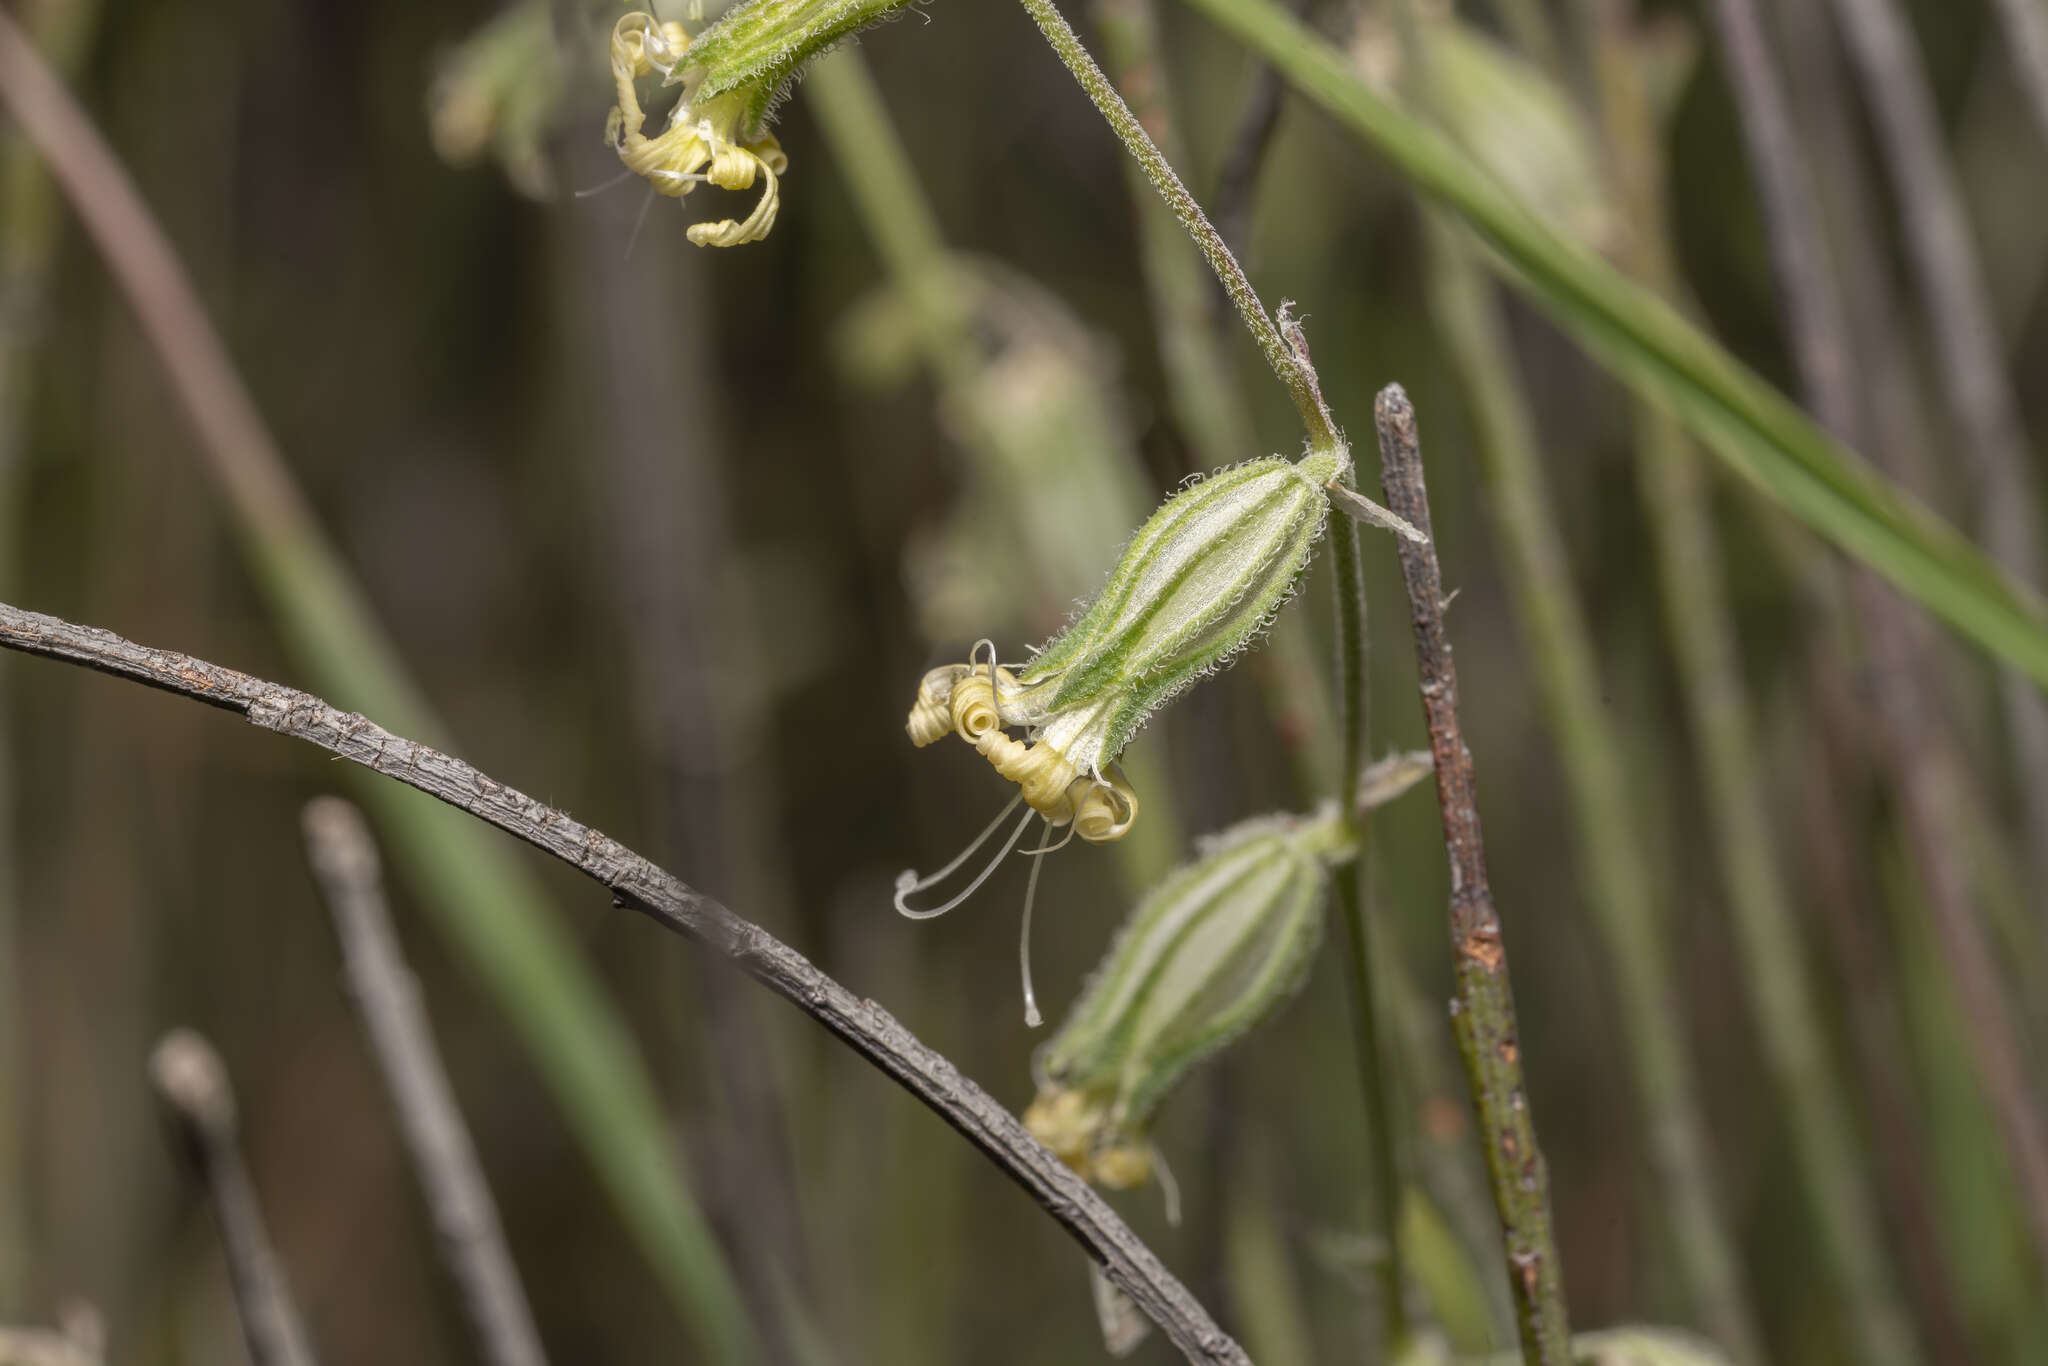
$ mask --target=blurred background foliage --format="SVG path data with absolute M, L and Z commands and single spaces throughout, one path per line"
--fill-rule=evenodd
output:
M 1177 351 L 1221 297 L 1166 300 L 1121 149 L 1017 8 L 934 2 L 858 44 L 917 188 L 906 192 L 899 152 L 847 131 L 858 73 L 799 87 L 783 108 L 781 218 L 765 243 L 712 254 L 600 144 L 609 83 L 597 50 L 502 43 L 517 100 L 497 114 L 505 173 L 441 160 L 479 149 L 473 126 L 424 109 L 451 52 L 495 16 L 479 4 L 31 0 L 18 6 L 129 166 L 190 269 L 289 465 L 456 753 L 575 814 L 775 930 L 1004 1098 L 1028 1101 L 1032 1048 L 1016 997 L 1014 935 L 1021 868 L 937 925 L 912 926 L 889 908 L 896 870 L 947 858 L 1000 802 L 999 785 L 959 746 L 918 755 L 900 729 L 917 678 L 991 635 L 1009 658 L 1046 637 L 1107 569 L 1120 539 L 1187 473 L 1272 451 L 1294 453 L 1299 425 L 1253 348 L 1226 326 L 1206 412 L 1191 408 Z M 321 757 L 120 683 L 5 659 L 7 839 L 0 847 L 13 981 L 0 1009 L 17 1067 L 0 1097 L 0 1321 L 51 1322 L 68 1298 L 96 1306 L 122 1364 L 231 1359 L 239 1349 L 212 1231 L 166 1153 L 142 1083 L 156 1037 L 178 1023 L 216 1040 L 237 1079 L 246 1143 L 305 1311 L 329 1361 L 469 1360 L 305 864 L 297 809 L 346 780 Z M 1393 172 L 1314 108 L 1283 98 L 1237 245 L 1267 302 L 1298 301 L 1336 419 L 1362 436 L 1372 396 L 1394 379 L 1420 417 L 1536 1112 L 1576 1324 L 1699 1323 L 1678 1280 L 1627 1067 L 1630 1022 L 1587 913 L 1582 848 L 1484 494 L 1476 431 L 1425 284 L 1427 232 Z M 1102 1350 L 1074 1246 L 938 1120 L 782 1007 L 526 850 L 503 849 L 600 984 L 640 1054 L 676 1171 L 743 1286 L 741 1314 L 775 1360 L 830 1343 L 830 1360 L 1089 1360 Z M 2015 1187 L 1932 929 L 1898 799 L 1854 743 L 1869 714 L 1816 691 L 1809 650 L 1846 624 L 1814 617 L 1782 543 L 1788 533 L 1744 486 L 1709 486 L 1759 741 L 1757 790 L 1850 1104 L 1856 1173 L 1932 1360 L 2048 1360 L 2048 1316 Z M 1666 940 L 1721 1202 L 1772 1358 L 1855 1360 L 1843 1305 L 1817 1272 L 1783 1109 L 1747 1008 L 1686 705 L 1664 624 L 1626 394 L 1524 304 L 1506 304 L 1573 588 L 1598 651 L 1599 716 L 1623 762 L 1643 887 Z M 238 544 L 160 366 L 88 243 L 11 144 L 0 597 L 368 705 L 313 675 Z M 1117 1202 L 1255 1358 L 1274 1365 L 1371 1357 L 1374 1281 L 1367 1154 L 1342 964 L 1333 935 L 1298 1003 L 1190 1081 L 1163 1112 L 1156 1140 L 1179 1178 L 1186 1218 L 1174 1229 L 1150 1189 Z M 643 1256 L 476 964 L 424 914 L 433 892 L 393 857 L 400 926 L 556 1361 L 691 1357 L 659 1255 Z M 1134 898 L 1199 832 L 1299 804 L 1296 771 L 1328 770 L 1326 567 L 1275 633 L 1271 648 L 1184 698 L 1138 739 L 1145 821 L 1124 849 L 1073 848 L 1047 863 L 1038 911 L 1037 980 L 1056 1019 Z M 2048 425 L 2048 132 L 2032 123 L 1993 6 L 1919 0 L 1913 28 L 1961 179 L 2038 472 Z M 1678 274 L 1704 322 L 1736 355 L 1798 391 L 1733 98 L 1705 14 L 1690 3 L 1643 14 L 1637 62 L 1659 118 Z M 1448 1050 L 1445 874 L 1434 812 L 1420 794 L 1376 813 L 1368 883 L 1411 1061 L 1398 1082 L 1411 1171 L 1470 1142 L 1463 1096 L 1412 1061 Z M 1602 191 L 1588 114 L 1510 53 L 1520 3 L 1475 20 L 1445 65 L 1503 173 L 1559 223 L 1604 248 L 1627 211 Z M 2043 898 L 2026 870 L 2017 773 L 1985 659 L 1933 635 L 1941 726 L 1958 750 L 1981 820 L 1970 831 L 1974 912 L 1990 917 L 2021 984 L 2040 980 Z M 1255 66 L 1236 41 L 1171 4 L 1155 76 L 1175 122 L 1176 161 L 1206 202 L 1240 141 Z M 1423 743 L 1398 573 L 1387 542 L 1367 539 L 1373 753 Z M 1959 526 L 1974 508 L 1924 328 L 1909 311 L 1904 441 L 1922 459 L 1914 490 Z M 1440 1197 L 1402 1212 L 1426 1302 L 1492 1347 L 1485 1307 L 1440 1268 L 1499 1255 Z M 1388 12 L 1313 2 L 1309 20 L 1384 85 L 1394 47 Z M 1805 98 L 1815 0 L 1773 8 L 1781 58 Z M 1903 297 L 1907 251 L 1888 211 L 1850 226 Z M 2022 1040 L 2038 1062 L 2044 1012 L 2022 995 Z M 1862 125 L 1837 149 L 1882 179 Z

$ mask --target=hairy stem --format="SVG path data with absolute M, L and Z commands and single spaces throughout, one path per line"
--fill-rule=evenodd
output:
M 1291 394 L 1315 450 L 1335 450 L 1342 442 L 1326 408 L 1313 369 L 1287 345 L 1231 251 L 1126 103 L 1090 56 L 1052 0 L 1020 0 L 1054 50 L 1136 160 L 1204 254 L 1275 373 Z

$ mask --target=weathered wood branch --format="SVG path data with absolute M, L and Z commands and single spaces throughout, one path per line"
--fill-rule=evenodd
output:
M 1108 1275 L 1193 1363 L 1248 1364 L 1248 1357 L 1105 1202 L 1028 1133 L 1009 1111 L 871 1000 L 858 998 L 786 944 L 612 839 L 449 755 L 387 731 L 360 715 L 342 712 L 316 697 L 180 653 L 141 646 L 112 633 L 0 604 L 0 647 L 79 665 L 239 713 L 257 727 L 310 743 L 442 800 L 570 864 L 610 890 L 615 904 L 639 911 L 663 926 L 703 944 L 800 1009 L 939 1114 L 995 1163 L 1101 1262 Z

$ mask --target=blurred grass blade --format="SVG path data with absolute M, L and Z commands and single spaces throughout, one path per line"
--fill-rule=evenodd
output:
M 1401 111 L 1359 79 L 1339 52 L 1270 0 L 1185 0 L 1254 48 L 1299 90 L 1388 159 L 1405 177 L 1467 222 L 1496 251 L 1508 277 L 1597 359 L 1640 396 L 1670 409 L 1723 460 L 1815 531 L 1879 572 L 1979 644 L 2048 686 L 2048 640 L 2038 599 L 2009 580 L 1969 541 L 1835 442 L 1793 404 L 1660 300 L 1545 224 L 1446 136 Z
M 636 1242 L 712 1361 L 745 1364 L 756 1357 L 755 1339 L 720 1250 L 675 1167 L 659 1105 L 633 1042 L 571 941 L 506 846 L 452 808 L 363 772 L 356 781 L 409 878 L 425 890 L 424 904 L 503 1009 Z M 321 693 L 398 731 L 439 744 L 441 732 L 340 558 L 328 543 L 203 307 L 182 262 L 112 150 L 14 23 L 0 10 L 0 95 L 59 183 L 137 314 L 194 426 L 199 451 L 241 534 L 243 547 L 287 646 Z

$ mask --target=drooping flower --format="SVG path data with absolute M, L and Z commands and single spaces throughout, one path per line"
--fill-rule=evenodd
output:
M 1111 1190 L 1133 1187 L 1162 1169 L 1148 1134 L 1159 1104 L 1189 1069 L 1277 1010 L 1297 992 L 1321 937 L 1330 863 L 1352 856 L 1343 825 L 1332 808 L 1312 817 L 1269 816 L 1247 821 L 1200 843 L 1197 856 L 1142 898 L 1065 1021 L 1035 1058 L 1037 1096 L 1023 1117 L 1028 1129 L 1079 1174 Z M 1176 1202 L 1169 1184 L 1169 1213 Z
M 1340 448 L 1294 460 L 1269 456 L 1218 473 L 1173 494 L 1135 534 L 1097 598 L 1026 665 L 1000 665 L 992 643 L 979 642 L 967 662 L 934 668 L 922 678 L 905 730 L 920 747 L 955 733 L 1019 788 L 1016 797 L 962 854 L 931 876 L 906 872 L 897 879 L 896 906 L 913 919 L 941 915 L 968 898 L 1018 845 L 1034 813 L 1047 823 L 1035 855 L 1049 852 L 1053 828 L 1098 844 L 1122 839 L 1138 817 L 1138 798 L 1113 761 L 1154 710 L 1199 677 L 1220 667 L 1259 636 L 1295 589 L 1328 517 L 1327 486 L 1345 470 L 1349 455 Z M 998 851 L 962 892 L 934 909 L 914 910 L 908 900 L 950 877 L 1004 826 L 1020 802 L 1028 807 Z M 1022 964 L 1028 1022 L 1039 1022 L 1030 980 L 1028 940 L 1036 864 L 1026 894 Z
M 648 13 L 629 13 L 616 23 L 610 43 L 611 65 L 617 88 L 617 104 L 607 122 L 607 138 L 629 170 L 645 179 L 661 195 L 680 198 L 704 182 L 728 190 L 746 190 L 763 179 L 762 195 L 746 219 L 697 223 L 688 230 L 688 239 L 699 245 L 730 247 L 762 239 L 772 229 L 779 206 L 779 178 L 788 161 L 775 137 L 764 129 L 765 110 L 752 122 L 749 94 L 744 88 L 700 99 L 701 80 L 689 87 L 669 115 L 667 127 L 655 137 L 646 136 L 636 80 L 658 71 L 667 83 L 683 81 L 691 39 L 679 23 L 661 23 Z

